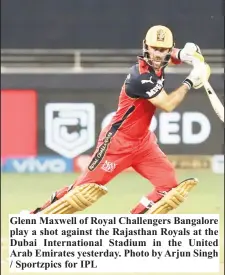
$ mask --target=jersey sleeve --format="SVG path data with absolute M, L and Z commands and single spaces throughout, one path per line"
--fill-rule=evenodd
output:
M 182 63 L 179 57 L 179 55 L 180 49 L 176 48 L 174 48 L 171 55 L 170 64 L 177 65 L 178 65 Z
M 150 99 L 155 97 L 162 91 L 164 84 L 163 86 L 163 81 L 158 78 L 154 75 L 150 73 L 145 73 L 140 75 L 136 78 L 126 83 L 126 91 L 127 95 L 133 98 L 139 98 Z

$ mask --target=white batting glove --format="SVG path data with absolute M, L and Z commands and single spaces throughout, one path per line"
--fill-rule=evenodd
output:
M 190 65 L 194 66 L 194 63 L 197 62 L 204 62 L 204 58 L 201 53 L 201 51 L 198 45 L 195 44 L 190 42 L 187 42 L 184 47 L 184 48 L 180 50 L 177 54 L 177 58 L 181 60 L 183 62 Z
M 191 88 L 197 89 L 201 87 L 202 85 L 202 73 L 203 75 L 201 68 L 202 67 L 196 66 L 191 70 L 191 71 L 187 78 L 183 81 L 183 85 L 184 84 L 188 87 L 189 91 Z

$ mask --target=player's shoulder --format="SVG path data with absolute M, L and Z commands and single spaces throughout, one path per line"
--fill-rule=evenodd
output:
M 141 97 L 144 98 L 150 98 L 157 95 L 162 89 L 164 85 L 164 77 L 158 77 L 153 70 L 152 71 L 149 65 L 148 65 L 146 61 L 141 58 L 139 58 L 137 63 L 130 68 L 130 71 L 125 81 L 126 92 L 130 97 L 135 98 Z
M 144 59 L 140 56 L 139 56 L 137 61 L 134 65 L 130 67 L 128 75 L 127 74 L 127 79 L 130 81 L 140 82 L 146 80 L 146 81 L 150 79 L 151 78 L 156 84 L 159 79 L 160 79 L 150 67 Z

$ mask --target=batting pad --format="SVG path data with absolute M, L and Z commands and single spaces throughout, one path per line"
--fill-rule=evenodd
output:
M 191 178 L 182 182 L 175 188 L 174 188 L 165 195 L 161 200 L 156 203 L 150 208 L 146 214 L 166 214 L 170 211 L 177 208 L 186 198 L 193 187 L 197 185 L 198 181 L 196 178 Z
M 42 214 L 72 214 L 76 212 L 84 210 L 95 202 L 101 197 L 107 193 L 107 191 L 106 187 L 102 186 L 92 183 L 88 184 L 84 184 L 76 187 L 70 191 L 64 196 L 60 199 L 52 204 L 48 207 L 39 213 Z

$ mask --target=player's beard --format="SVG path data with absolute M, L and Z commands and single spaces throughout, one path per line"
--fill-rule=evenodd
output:
M 164 67 L 165 67 L 166 64 L 165 61 L 166 58 L 168 53 L 160 55 L 157 54 L 156 56 L 153 52 L 150 56 L 151 57 L 150 59 L 152 68 L 156 71 L 158 71 Z
M 160 59 L 153 59 L 152 62 L 153 69 L 158 70 L 162 67 L 162 60 Z
M 153 54 L 152 53 L 150 57 L 151 65 L 152 66 L 154 70 L 159 71 L 163 66 L 163 62 L 165 57 L 164 55 L 162 56 L 157 55 Z

